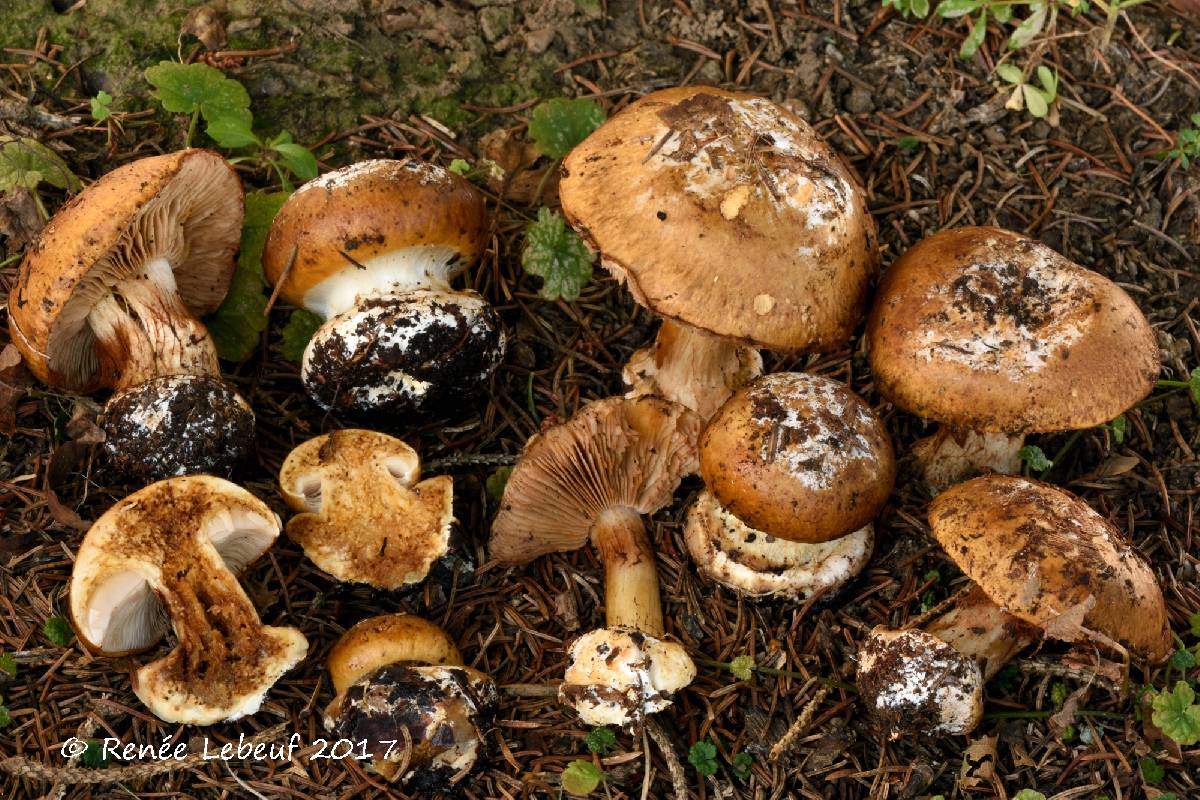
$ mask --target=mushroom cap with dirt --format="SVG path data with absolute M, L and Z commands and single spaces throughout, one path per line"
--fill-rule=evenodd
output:
M 605 567 L 606 630 L 588 634 L 587 642 L 608 637 L 621 642 L 636 634 L 638 651 L 653 663 L 659 661 L 681 677 L 665 679 L 653 702 L 629 702 L 629 669 L 618 665 L 607 675 L 574 666 L 574 657 L 587 658 L 586 648 L 572 650 L 567 683 L 560 694 L 590 724 L 635 724 L 664 705 L 666 689 L 688 685 L 695 670 L 682 646 L 661 639 L 665 634 L 654 551 L 641 518 L 669 504 L 681 479 L 696 470 L 696 442 L 701 424 L 698 416 L 686 407 L 647 395 L 635 399 L 611 398 L 590 402 L 568 421 L 549 428 L 531 439 L 508 480 L 488 546 L 493 557 L 504 564 L 523 564 L 548 553 L 575 550 L 592 540 Z M 585 674 L 592 683 L 573 690 L 571 678 Z M 608 700 L 604 709 L 593 698 Z
M 480 387 L 502 360 L 506 339 L 497 313 L 476 292 L 451 289 L 450 282 L 478 259 L 487 242 L 489 224 L 483 194 L 464 179 L 436 165 L 413 159 L 361 161 L 305 183 L 283 205 L 272 224 L 263 251 L 264 274 L 287 302 L 314 312 L 325 320 L 305 350 L 301 374 L 310 396 L 325 409 L 364 412 L 380 409 L 428 410 Z
M 145 478 L 204 471 L 227 472 L 250 447 L 254 420 L 249 405 L 221 380 L 216 347 L 200 319 L 220 306 L 231 280 L 240 239 L 244 200 L 239 178 L 221 156 L 208 150 L 191 149 L 134 161 L 108 173 L 72 199 L 54 216 L 22 261 L 9 298 L 10 333 L 34 375 L 55 388 L 84 393 L 106 388 L 115 391 L 105 411 L 106 445 L 121 468 Z
M 362 620 L 347 631 L 331 649 L 327 662 L 337 696 L 325 710 L 325 727 L 339 736 L 356 742 L 365 740 L 373 769 L 384 777 L 418 791 L 442 790 L 458 782 L 478 764 L 487 729 L 499 703 L 495 684 L 487 675 L 463 665 L 462 656 L 449 636 L 438 626 L 410 614 L 390 614 Z
M 1125 648 L 1154 663 L 1163 660 L 1172 648 L 1163 594 L 1151 569 L 1119 530 L 1078 498 L 1052 486 L 1017 476 L 989 475 L 959 484 L 937 496 L 928 511 L 932 534 L 974 584 L 962 601 L 920 630 L 874 629 L 859 652 L 858 683 L 865 704 L 882 727 L 894 737 L 917 731 L 967 734 L 982 717 L 982 687 L 1014 654 L 1041 636 L 1076 642 L 1093 642 L 1115 649 Z
M 403 441 L 379 432 L 347 428 L 315 437 L 294 448 L 282 464 L 278 481 L 287 504 L 298 513 L 285 526 L 288 536 L 302 545 L 308 559 L 339 580 L 357 582 L 392 590 L 423 581 L 434 563 L 448 552 L 453 524 L 453 480 L 448 475 L 420 480 L 421 467 L 419 454 Z
M 154 483 L 116 503 L 91 526 L 81 545 L 72 571 L 69 600 L 70 618 L 81 641 L 89 650 L 109 656 L 145 651 L 163 639 L 169 622 L 177 643 L 167 655 L 138 669 L 133 678 L 134 692 L 150 711 L 165 721 L 201 725 L 236 719 L 256 712 L 270 687 L 307 654 L 306 638 L 295 628 L 264 625 L 237 579 L 237 574 L 269 548 L 279 534 L 279 518 L 249 492 L 227 481 L 209 476 L 177 477 Z
M 870 407 L 841 383 L 822 376 L 805 373 L 775 373 L 761 377 L 735 392 L 710 420 L 700 440 L 700 469 L 707 488 L 689 510 L 684 538 L 698 567 L 714 579 L 749 596 L 807 598 L 820 591 L 836 590 L 856 576 L 869 559 L 874 539 L 873 521 L 886 501 L 895 479 L 895 460 L 888 432 Z
M 863 192 L 847 167 L 810 126 L 780 105 L 762 97 L 701 86 L 653 91 L 611 118 L 571 152 L 564 162 L 559 194 L 567 220 L 601 253 L 602 264 L 627 286 L 638 303 L 665 319 L 653 353 L 641 353 L 630 362 L 645 384 L 633 388 L 688 404 L 707 418 L 736 387 L 760 372 L 762 362 L 742 349 L 760 347 L 791 353 L 827 349 L 843 344 L 861 317 L 878 264 L 875 229 Z
M 866 333 L 875 385 L 883 396 L 906 411 L 944 424 L 938 440 L 925 444 L 930 462 L 937 454 L 1010 473 L 1020 466 L 1016 454 L 1026 433 L 1082 429 L 1110 421 L 1150 393 L 1161 368 L 1156 336 L 1141 311 L 1125 291 L 1104 276 L 1075 264 L 1041 243 L 1009 231 L 982 226 L 943 230 L 918 242 L 884 272 L 869 318 Z M 954 480 L 934 481 L 940 489 Z

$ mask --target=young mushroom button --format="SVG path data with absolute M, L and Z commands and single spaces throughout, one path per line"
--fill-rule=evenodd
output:
M 325 711 L 325 727 L 338 736 L 356 742 L 365 741 L 372 768 L 387 779 L 418 791 L 442 791 L 460 781 L 477 765 L 484 743 L 484 736 L 499 703 L 494 682 L 481 672 L 464 666 L 460 652 L 447 635 L 434 624 L 408 614 L 390 614 L 361 621 L 345 633 L 333 647 L 327 661 L 336 696 Z
M 339 580 L 365 583 L 381 589 L 396 589 L 425 580 L 433 563 L 448 552 L 453 522 L 453 483 L 449 475 L 420 480 L 420 460 L 417 452 L 397 438 L 371 431 L 348 428 L 316 437 L 296 447 L 284 461 L 278 481 L 287 504 L 298 513 L 286 526 L 288 536 L 302 545 L 307 558 Z
M 235 576 L 273 543 L 279 532 L 279 519 L 260 500 L 238 486 L 213 476 L 177 477 L 152 484 L 117 503 L 98 519 L 82 541 L 71 576 L 69 603 L 71 622 L 85 647 L 104 655 L 120 655 L 150 649 L 165 635 L 168 620 L 178 642 L 167 655 L 138 669 L 133 678 L 134 692 L 150 711 L 166 722 L 206 725 L 255 713 L 270 687 L 305 656 L 308 642 L 296 628 L 265 626 Z
M 491 533 L 491 556 L 504 563 L 522 564 L 549 553 L 576 550 L 592 540 L 605 567 L 606 628 L 580 636 L 570 649 L 568 670 L 559 695 L 590 725 L 632 725 L 669 704 L 669 695 L 691 683 L 696 668 L 680 645 L 662 640 L 664 629 L 654 553 L 640 515 L 652 513 L 668 504 L 681 479 L 696 470 L 695 453 L 700 421 L 695 412 L 652 396 L 634 399 L 610 398 L 590 403 L 567 422 L 551 428 L 531 439 L 508 481 Z
M 108 173 L 70 201 L 53 218 L 23 260 L 9 298 L 10 333 L 33 373 L 49 385 L 72 392 L 115 391 L 105 408 L 106 447 L 120 469 L 148 479 L 198 472 L 229 472 L 253 442 L 254 417 L 247 402 L 221 379 L 215 345 L 199 318 L 218 309 L 232 278 L 243 218 L 243 193 L 237 176 L 221 156 L 210 151 L 192 149 L 138 160 Z
M 488 227 L 483 195 L 466 180 L 435 165 L 413 160 L 370 160 L 350 165 L 303 184 L 284 204 L 272 224 L 263 251 L 264 273 L 286 301 L 316 313 L 325 320 L 305 349 L 301 375 L 308 393 L 321 407 L 338 411 L 429 410 L 478 389 L 501 363 L 506 338 L 497 313 L 474 291 L 452 289 L 449 284 L 479 257 L 486 243 Z
M 991 475 L 960 483 L 935 498 L 928 512 L 932 534 L 975 585 L 951 611 L 919 630 L 890 630 L 879 626 L 871 633 L 859 652 L 858 687 L 865 704 L 880 726 L 894 738 L 914 732 L 966 734 L 982 717 L 982 692 L 985 682 L 1018 652 L 1041 635 L 1062 640 L 1097 643 L 1112 649 L 1126 649 L 1154 663 L 1163 660 L 1172 648 L 1164 599 L 1152 570 L 1117 529 L 1078 498 L 1048 485 L 1015 476 Z
M 1001 229 L 971 227 L 941 231 L 919 242 L 888 268 L 877 292 L 866 333 L 875 385 L 883 396 L 904 410 L 943 423 L 939 432 L 914 447 L 927 484 L 935 491 L 985 470 L 1015 474 L 1021 465 L 1018 455 L 1026 433 L 1083 429 L 1110 421 L 1146 396 L 1153 388 L 1161 366 L 1155 334 L 1133 300 L 1113 282 L 1070 261 L 1040 243 Z
M 711 419 L 700 440 L 700 468 L 707 487 L 688 512 L 684 538 L 699 569 L 723 584 L 750 596 L 806 598 L 820 592 L 838 589 L 858 574 L 869 558 L 874 538 L 872 521 L 884 505 L 895 479 L 895 459 L 886 429 L 870 408 L 844 385 L 824 377 L 803 373 L 776 373 L 762 377 L 736 392 Z
M 652 92 L 610 119 L 567 155 L 559 194 L 566 219 L 601 253 L 602 265 L 626 285 L 637 302 L 664 319 L 654 345 L 633 355 L 624 372 L 632 395 L 653 394 L 684 404 L 707 419 L 734 390 L 762 372 L 757 347 L 791 353 L 828 349 L 845 341 L 861 317 L 878 264 L 875 230 L 862 190 L 836 154 L 810 126 L 778 104 L 764 98 L 707 87 L 684 87 Z

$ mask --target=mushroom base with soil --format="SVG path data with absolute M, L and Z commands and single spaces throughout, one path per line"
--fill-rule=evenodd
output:
M 762 373 L 762 358 L 757 350 L 701 332 L 686 324 L 664 320 L 653 344 L 635 352 L 624 367 L 623 378 L 629 389 L 626 397 L 649 395 L 659 396 L 693 409 L 704 419 L 709 419 L 732 393 Z
M 1022 469 L 1019 453 L 1025 442 L 1025 434 L 989 433 L 943 425 L 933 434 L 914 443 L 911 451 L 916 465 L 929 489 L 935 494 L 955 484 L 984 473 L 1017 474 Z

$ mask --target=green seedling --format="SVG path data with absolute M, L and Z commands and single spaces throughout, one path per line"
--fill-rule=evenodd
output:
M 1026 81 L 1024 73 L 1018 66 L 1006 63 L 996 66 L 996 74 L 1004 83 L 1013 86 L 1006 107 L 1015 110 L 1026 109 L 1031 116 L 1039 119 L 1046 118 L 1051 112 L 1057 99 L 1059 80 L 1057 72 L 1043 65 L 1039 65 L 1036 69 L 1038 85 Z
M 556 98 L 540 103 L 532 112 L 528 127 L 529 134 L 541 154 L 553 159 L 561 159 L 605 121 L 605 112 L 594 100 L 582 99 Z
M 544 207 L 538 210 L 537 220 L 529 225 L 526 231 L 526 239 L 522 255 L 522 265 L 526 273 L 542 277 L 544 281 L 540 294 L 544 299 L 552 301 L 560 298 L 569 302 L 576 300 L 592 276 L 595 255 L 575 232 L 566 223 L 562 216 Z
M 718 768 L 717 755 L 717 747 L 711 742 L 702 740 L 692 744 L 689 750 L 688 761 L 700 776 L 705 777 L 715 774 Z
M 1189 169 L 1192 160 L 1200 156 L 1200 113 L 1191 114 L 1190 120 L 1192 127 L 1185 127 L 1181 129 L 1177 137 L 1176 146 L 1162 155 L 1178 161 L 1182 169 Z
M 598 755 L 605 755 L 616 743 L 616 737 L 612 730 L 606 727 L 596 727 L 585 736 L 585 743 L 591 753 Z M 510 474 L 512 468 L 500 468 L 507 469 Z M 490 485 L 491 478 L 488 479 Z
M 41 217 L 48 221 L 49 215 L 37 191 L 43 183 L 69 192 L 77 192 L 81 187 L 78 178 L 58 154 L 34 139 L 26 137 L 0 136 L 0 193 L 21 189 L 30 190 Z
M 44 625 L 44 633 L 49 640 L 54 644 L 63 647 L 67 646 L 72 642 L 73 634 L 69 623 L 64 617 L 52 617 L 47 619 Z
M 1178 680 L 1171 691 L 1164 690 L 1160 692 L 1152 690 L 1147 692 L 1152 710 L 1152 723 L 1180 746 L 1191 746 L 1200 742 L 1200 706 L 1195 704 L 1195 692 L 1186 680 Z
M 587 796 L 596 790 L 604 779 L 604 773 L 591 762 L 583 760 L 574 760 L 569 763 L 562 773 L 561 778 L 562 788 L 569 794 L 579 796 Z

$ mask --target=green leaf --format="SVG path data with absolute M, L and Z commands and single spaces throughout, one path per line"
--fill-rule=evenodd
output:
M 100 90 L 95 97 L 91 98 L 90 102 L 91 110 L 91 114 L 95 122 L 103 122 L 111 116 L 112 112 L 110 106 L 113 100 L 113 96 L 105 91 Z
M 731 766 L 736 776 L 740 779 L 744 780 L 748 778 L 752 772 L 753 756 L 749 753 L 743 751 L 735 755 L 731 761 Z
M 1123 414 L 1117 417 L 1111 422 L 1109 427 L 1113 434 L 1114 439 L 1117 444 L 1121 444 L 1125 442 L 1128 426 L 1128 421 L 1125 415 Z
M 1058 73 L 1043 65 L 1039 65 L 1036 70 L 1039 81 L 1047 96 L 1047 101 L 1052 103 L 1057 96 L 1058 80 Z
M 0 653 L 0 671 L 4 672 L 11 676 L 15 677 L 18 671 L 18 667 L 14 657 L 11 653 Z
M 1189 392 L 1194 403 L 1200 407 L 1200 366 L 1192 370 L 1189 376 L 1188 384 Z
M 285 359 L 297 364 L 302 362 L 304 353 L 310 340 L 317 330 L 323 323 L 323 319 L 318 315 L 305 309 L 295 309 L 282 330 L 281 353 Z
M 1161 765 L 1152 757 L 1146 757 L 1139 759 L 1138 763 L 1142 774 L 1143 780 L 1150 785 L 1158 785 L 1165 777 L 1165 768 Z
M 556 159 L 562 159 L 605 120 L 605 112 L 594 100 L 583 99 L 555 98 L 541 103 L 533 110 L 528 127 L 529 133 L 541 154 Z
M 489 497 L 498 504 L 501 500 L 507 483 L 513 470 L 512 466 L 500 466 L 490 474 L 486 481 L 485 489 Z
M 1187 681 L 1179 680 L 1171 692 L 1163 691 L 1152 698 L 1152 722 L 1174 741 L 1182 746 L 1190 746 L 1200 742 L 1200 706 L 1194 705 L 1195 693 Z
M 729 671 L 738 679 L 744 681 L 750 680 L 756 668 L 756 663 L 753 657 L 748 655 L 741 655 L 734 658 L 729 664 Z
M 1180 648 L 1173 653 L 1170 659 L 1170 663 L 1173 668 L 1181 672 L 1185 672 L 1198 664 L 1196 657 L 1192 652 L 1184 648 Z
M 283 158 L 285 163 L 292 173 L 302 180 L 306 181 L 315 178 L 318 172 L 318 167 L 315 157 L 310 150 L 301 145 L 293 143 L 283 143 L 272 146 Z
M 471 171 L 471 167 L 470 163 L 463 159 L 457 158 L 452 160 L 448 168 L 449 171 L 461 176 L 465 176 Z
M 18 187 L 33 190 L 43 182 L 57 188 L 74 192 L 79 190 L 80 184 L 78 179 L 59 155 L 33 138 L 0 136 L 0 191 L 8 191 Z
M 1200 637 L 1200 609 L 1192 613 L 1189 617 L 1190 633 L 1196 637 Z
M 540 293 L 544 299 L 553 301 L 561 298 L 570 302 L 576 300 L 592 276 L 594 255 L 575 232 L 568 227 L 561 216 L 544 207 L 539 209 L 537 221 L 529 225 L 526 232 L 526 240 L 522 254 L 522 266 L 527 273 L 541 277 L 545 280 Z
M 941 0 L 936 9 L 936 15 L 943 18 L 956 18 L 968 15 L 976 10 L 983 5 L 983 0 Z
M 9 709 L 4 704 L 0 703 L 0 729 L 7 727 L 12 723 L 12 718 Z
M 47 619 L 44 625 L 44 634 L 50 641 L 56 645 L 64 647 L 68 646 L 71 642 L 73 637 L 73 633 L 69 623 L 64 617 L 52 617 Z
M 563 789 L 572 795 L 588 795 L 598 787 L 603 777 L 602 771 L 592 763 L 584 760 L 574 760 L 569 763 L 562 773 L 561 778 Z
M 986 33 L 986 27 L 988 15 L 986 6 L 979 14 L 975 21 L 971 30 L 960 48 L 959 57 L 964 60 L 969 59 L 975 55 L 983 43 Z
M 993 19 L 1000 24 L 1006 24 L 1012 19 L 1014 6 L 1002 4 L 1000 5 L 995 5 L 991 7 Z
M 226 76 L 217 69 L 202 63 L 182 64 L 166 60 L 145 70 L 145 78 L 155 89 L 153 94 L 168 112 L 190 114 L 199 111 L 209 125 L 220 120 L 222 125 L 230 125 L 233 119 L 243 120 L 248 129 L 252 124 L 249 95 L 241 83 Z
M 285 192 L 254 192 L 246 195 L 246 209 L 237 266 L 226 297 L 216 312 L 204 321 L 222 359 L 233 361 L 242 361 L 252 354 L 268 321 L 265 312 L 267 301 L 264 291 L 266 284 L 262 271 L 261 254 L 271 222 L 288 196 Z
M 1053 705 L 1057 708 L 1061 708 L 1065 702 L 1069 694 L 1066 685 L 1057 681 L 1051 688 L 1051 697 Z
M 81 757 L 82 764 L 86 767 L 96 769 L 102 769 L 107 767 L 109 759 L 104 750 L 102 742 L 96 739 L 88 739 L 85 749 Z
M 1047 101 L 1042 93 L 1035 87 L 1029 84 L 1022 84 L 1021 88 L 1024 96 L 1026 107 L 1032 116 L 1039 119 L 1045 117 L 1049 110 Z
M 253 132 L 251 128 L 251 120 L 236 116 L 223 116 L 209 123 L 206 128 L 207 135 L 215 141 L 219 147 L 230 149 L 235 149 L 259 143 L 259 139 Z
M 715 774 L 718 768 L 718 764 L 716 760 L 717 748 L 711 741 L 697 741 L 689 748 L 688 761 L 700 776 L 705 777 Z
M 1013 800 L 1047 800 L 1046 795 L 1031 789 L 1022 789 L 1013 796 Z
M 910 8 L 915 17 L 924 18 L 929 14 L 929 0 L 911 0 L 910 4 Z
M 1033 445 L 1026 445 L 1018 450 L 1018 457 L 1032 470 L 1039 472 L 1043 472 L 1049 469 L 1053 464 L 1040 447 Z
M 598 727 L 592 729 L 585 737 L 585 743 L 591 753 L 598 755 L 605 755 L 616 743 L 616 736 L 612 730 L 606 727 Z
M 1010 50 L 1016 50 L 1029 44 L 1043 29 L 1047 19 L 1048 5 L 1045 1 L 1031 4 L 1032 14 L 1021 22 L 1010 36 L 1007 45 Z
M 1004 63 L 996 66 L 995 71 L 1000 78 L 1009 84 L 1018 85 L 1024 81 L 1024 75 L 1022 70 L 1018 67 L 1009 63 Z
M 909 151 L 915 150 L 920 144 L 920 140 L 914 136 L 909 135 L 901 137 L 897 140 L 897 147 L 902 150 Z

